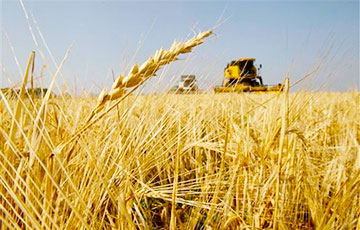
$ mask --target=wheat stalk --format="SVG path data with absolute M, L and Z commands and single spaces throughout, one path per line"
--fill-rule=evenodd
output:
M 113 84 L 112 87 L 108 93 L 105 87 L 98 96 L 98 102 L 90 114 L 82 127 L 66 142 L 60 145 L 59 146 L 58 153 L 67 145 L 75 140 L 87 129 L 115 107 L 119 103 L 123 100 L 140 86 L 148 79 L 156 75 L 156 73 L 161 67 L 179 59 L 176 57 L 182 54 L 191 52 L 194 47 L 203 43 L 205 38 L 209 36 L 213 33 L 213 30 L 208 30 L 204 32 L 201 32 L 192 38 L 184 42 L 178 42 L 174 41 L 170 48 L 167 50 L 160 49 L 156 51 L 154 55 L 152 56 L 139 67 L 136 63 L 126 76 L 120 75 Z M 121 98 L 113 105 L 104 110 L 104 106 L 107 102 L 115 100 Z

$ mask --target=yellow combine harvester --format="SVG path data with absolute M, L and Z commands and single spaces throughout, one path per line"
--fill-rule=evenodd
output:
M 224 80 L 222 85 L 214 88 L 215 93 L 234 92 L 279 92 L 283 91 L 284 85 L 280 84 L 272 86 L 268 85 L 263 85 L 262 77 L 258 75 L 258 70 L 260 70 L 262 66 L 261 66 L 257 69 L 254 64 L 255 60 L 254 58 L 244 58 L 235 60 L 227 64 L 224 75 Z

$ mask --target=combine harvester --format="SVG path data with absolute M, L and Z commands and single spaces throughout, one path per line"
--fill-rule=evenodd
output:
M 200 92 L 198 87 L 195 75 L 182 75 L 179 84 L 171 88 L 173 89 L 169 90 L 178 94 L 185 94 L 198 93 Z
M 273 85 L 264 85 L 262 80 L 262 76 L 258 75 L 258 72 L 262 67 L 261 63 L 259 68 L 256 68 L 254 64 L 255 60 L 254 58 L 244 58 L 236 60 L 229 62 L 225 68 L 224 79 L 222 85 L 214 88 L 214 92 L 217 93 L 236 92 L 240 93 L 245 92 L 281 92 L 285 89 L 283 84 Z

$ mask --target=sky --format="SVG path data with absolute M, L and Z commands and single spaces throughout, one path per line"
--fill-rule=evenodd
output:
M 200 88 L 208 90 L 222 82 L 224 68 L 228 62 L 244 57 L 256 57 L 256 63 L 263 66 L 261 73 L 265 84 L 276 84 L 282 82 L 287 75 L 293 84 L 319 67 L 315 73 L 296 88 L 301 90 L 340 91 L 359 89 L 359 1 L 353 1 L 123 1 L 24 1 L 27 18 L 19 0 L 2 0 L 1 5 L 1 87 L 18 86 L 22 79 L 30 52 L 36 50 L 35 73 L 37 86 L 47 86 L 69 47 L 71 51 L 57 79 L 58 87 L 79 94 L 84 90 L 97 93 L 104 87 L 110 88 L 113 81 L 113 75 L 127 74 L 131 66 L 136 63 L 141 64 L 158 49 L 169 47 L 174 40 L 181 41 L 191 37 L 198 32 L 213 28 L 215 35 L 207 39 L 201 46 L 194 48 L 193 53 L 182 55 L 179 61 L 175 62 L 158 72 L 158 76 L 153 78 L 144 85 L 143 92 L 163 92 L 179 81 L 181 74 L 196 74 Z M 41 82 L 39 77 L 43 65 L 46 66 Z M 35 42 L 29 28 L 29 23 L 37 42 Z M 46 50 L 45 41 L 51 53 Z M 54 57 L 55 65 L 50 56 Z

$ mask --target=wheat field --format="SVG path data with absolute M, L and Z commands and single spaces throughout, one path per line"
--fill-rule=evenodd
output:
M 178 54 L 191 52 L 192 48 L 203 43 L 203 39 L 211 35 L 213 31 L 206 31 L 185 42 L 176 42 L 167 50 L 159 50 L 139 67 L 135 64 L 128 74 L 117 78 L 108 92 L 105 88 L 97 98 L 59 95 L 55 97 L 51 93 L 57 75 L 66 58 L 61 63 L 46 93 L 36 98 L 26 87 L 36 53 L 31 53 L 25 73 L 22 86 L 12 97 L 0 91 L 0 208 L 0 229 L 267 229 L 360 229 L 360 95 L 357 91 L 340 93 L 322 92 L 288 92 L 289 84 L 285 79 L 285 91 L 280 93 L 260 94 L 242 93 L 218 94 L 208 93 L 188 95 L 165 94 L 149 95 L 140 95 L 133 92 L 162 67 L 177 59 Z
M 18 130 L 14 139 L 10 140 L 12 113 L 15 109 L 16 101 L 10 100 L 0 102 L 1 200 L 1 229 L 242 229 L 262 229 L 266 228 L 293 229 L 360 229 L 360 203 L 359 106 L 359 93 L 314 93 L 298 92 L 300 93 L 262 95 L 246 94 L 161 95 L 129 96 L 97 122 L 85 130 L 77 140 L 58 151 L 56 146 L 72 138 L 74 133 L 85 121 L 88 114 L 97 102 L 95 98 L 55 98 L 49 100 L 46 113 L 38 130 L 40 134 L 34 141 L 34 123 L 42 101 L 27 99 L 23 101 Z

